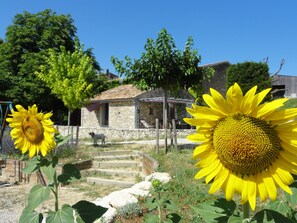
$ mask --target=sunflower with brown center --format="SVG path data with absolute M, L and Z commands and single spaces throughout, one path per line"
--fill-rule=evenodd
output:
M 24 109 L 21 105 L 16 105 L 17 111 L 12 110 L 11 117 L 6 119 L 12 129 L 10 133 L 16 147 L 21 150 L 23 154 L 29 151 L 29 156 L 31 159 L 34 155 L 38 155 L 40 151 L 42 156 L 46 156 L 47 153 L 55 147 L 56 143 L 54 138 L 54 134 L 57 130 L 53 127 L 53 123 L 50 119 L 53 113 L 46 113 L 38 112 L 38 108 L 35 104 L 31 108 L 29 105 L 28 110 Z
M 235 84 L 229 88 L 226 94 L 226 99 L 214 89 L 210 89 L 210 94 L 203 95 L 203 99 L 209 107 L 199 106 L 193 104 L 192 108 L 187 108 L 188 113 L 194 118 L 184 118 L 185 122 L 197 128 L 196 133 L 188 136 L 189 140 L 202 143 L 194 149 L 193 158 L 198 160 L 196 166 L 200 168 L 199 172 L 195 175 L 196 180 L 205 177 L 205 183 L 212 182 L 208 193 L 213 194 L 221 188 L 224 192 L 227 200 L 231 200 L 235 193 L 241 194 L 241 204 L 249 202 L 251 209 L 254 210 L 256 206 L 256 199 L 258 195 L 263 202 L 269 197 L 274 201 L 277 196 L 277 189 L 278 187 L 291 194 L 293 194 L 289 186 L 294 181 L 291 174 L 297 174 L 297 109 L 280 109 L 288 99 L 284 98 L 261 104 L 266 95 L 269 93 L 270 89 L 264 90 L 256 94 L 257 86 L 253 87 L 244 96 L 239 85 Z

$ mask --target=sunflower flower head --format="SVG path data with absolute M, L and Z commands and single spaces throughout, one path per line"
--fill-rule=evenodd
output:
M 6 119 L 12 129 L 10 133 L 16 147 L 21 150 L 23 154 L 28 152 L 30 158 L 41 153 L 42 156 L 46 156 L 46 154 L 56 146 L 56 143 L 53 135 L 56 131 L 50 118 L 52 115 L 52 113 L 46 113 L 38 112 L 37 105 L 29 106 L 27 110 L 20 105 L 16 105 L 17 111 L 12 110 L 10 117 Z
M 239 85 L 236 83 L 228 89 L 225 98 L 218 92 L 211 88 L 210 94 L 204 94 L 203 99 L 208 106 L 200 106 L 193 104 L 192 108 L 187 108 L 188 112 L 193 118 L 184 118 L 185 122 L 196 127 L 196 133 L 188 136 L 189 140 L 199 143 L 193 153 L 193 158 L 198 160 L 196 166 L 200 169 L 195 177 L 197 179 L 204 178 L 207 184 L 212 182 L 208 193 L 213 194 L 221 188 L 224 192 L 227 200 L 231 200 L 235 193 L 241 195 L 241 204 L 249 202 L 251 209 L 254 210 L 256 206 L 256 200 L 258 195 L 263 202 L 268 198 L 275 200 L 277 196 L 277 188 L 280 188 L 288 193 L 293 194 L 289 186 L 293 181 L 292 174 L 297 174 L 297 108 L 285 109 L 280 109 L 288 99 L 284 98 L 261 104 L 266 95 L 269 93 L 270 89 L 264 90 L 257 94 L 257 86 L 253 87 L 244 95 Z

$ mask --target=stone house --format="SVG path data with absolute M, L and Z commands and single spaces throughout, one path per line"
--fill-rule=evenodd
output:
M 289 98 L 297 98 L 297 78 L 296 76 L 282 75 L 276 74 L 278 75 L 273 75 L 272 78 L 271 83 L 272 81 L 272 90 L 271 92 L 273 96 L 273 98 L 280 98 L 284 97 Z
M 219 62 L 205 65 L 202 67 L 210 67 L 214 69 L 214 75 L 208 80 L 209 79 L 204 80 L 202 84 L 203 92 L 209 94 L 210 92 L 210 88 L 214 88 L 215 89 L 223 95 L 225 95 L 226 94 L 227 76 L 226 72 L 228 68 L 231 64 L 227 61 L 221 61 L 223 62 Z
M 131 84 L 129 85 L 122 85 L 103 92 L 92 99 L 87 107 L 82 108 L 81 115 L 81 127 L 107 128 L 116 129 L 134 129 L 145 128 L 141 121 L 143 120 L 149 126 L 155 126 L 156 119 L 159 119 L 162 124 L 163 110 L 163 105 L 164 91 L 161 89 L 145 91 L 141 91 Z M 185 107 L 190 107 L 194 100 L 194 98 L 186 91 L 181 91 L 178 97 L 173 97 L 170 93 L 168 97 L 168 120 L 175 119 L 178 121 L 178 127 L 185 127 L 182 118 L 186 117 L 187 113 Z

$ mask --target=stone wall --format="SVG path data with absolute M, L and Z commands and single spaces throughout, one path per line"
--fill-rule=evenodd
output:
M 162 103 L 140 102 L 140 120 L 144 120 L 150 125 L 155 126 L 156 122 L 156 119 L 162 119 L 163 115 L 163 107 Z M 144 128 L 144 126 L 140 125 L 140 128 Z
M 92 126 L 96 127 L 99 126 L 99 112 L 96 112 L 96 110 L 91 112 L 85 107 L 84 106 L 81 110 L 81 126 Z
M 208 80 L 207 78 L 205 81 L 204 80 L 202 85 L 203 87 L 203 92 L 205 93 L 209 93 L 209 89 L 212 88 L 216 89 L 219 92 L 223 95 L 227 94 L 226 93 L 227 78 L 226 71 L 230 65 L 231 64 L 227 61 L 223 61 L 223 62 L 214 63 L 214 64 L 205 65 L 204 67 L 209 67 L 213 68 L 215 72 L 214 75 Z
M 102 133 L 106 135 L 106 143 L 110 140 L 132 140 L 151 139 L 155 139 L 156 137 L 156 129 L 118 129 L 94 127 L 82 127 L 72 126 L 70 131 L 75 139 L 78 133 L 78 139 L 83 139 L 90 138 L 89 132 Z M 177 137 L 185 137 L 190 134 L 195 132 L 195 129 L 177 129 Z M 68 130 L 67 126 L 56 126 L 60 133 L 65 136 L 68 135 Z M 161 139 L 164 135 L 165 131 L 164 129 L 159 129 L 159 136 Z M 168 138 L 170 138 L 170 131 L 168 129 L 167 131 Z
M 109 103 L 109 128 L 131 128 L 129 129 L 135 128 L 135 109 L 136 109 L 132 101 L 126 101 L 122 102 L 115 102 Z

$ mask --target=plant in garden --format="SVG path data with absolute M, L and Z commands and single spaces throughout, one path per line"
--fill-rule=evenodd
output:
M 209 209 L 211 213 L 219 219 L 218 213 L 222 216 L 228 216 L 233 220 L 248 219 L 252 221 L 261 214 L 274 219 L 273 210 L 264 209 L 256 214 L 251 218 L 249 211 L 249 207 L 254 211 L 256 207 L 256 202 L 258 195 L 263 202 L 269 199 L 276 200 L 279 188 L 290 194 L 294 194 L 289 186 L 294 182 L 293 174 L 297 174 L 297 142 L 295 138 L 297 130 L 297 109 L 280 109 L 288 99 L 284 98 L 260 104 L 271 89 L 266 89 L 257 94 L 257 86 L 252 87 L 244 96 L 239 85 L 235 83 L 226 93 L 226 99 L 214 89 L 210 89 L 210 95 L 206 94 L 202 96 L 208 107 L 193 105 L 188 111 L 194 118 L 184 118 L 187 123 L 197 127 L 196 133 L 188 136 L 190 140 L 201 143 L 194 151 L 193 158 L 198 160 L 196 166 L 200 168 L 199 172 L 195 175 L 196 180 L 204 177 L 207 184 L 212 182 L 208 193 L 213 194 L 221 188 L 224 192 L 227 201 L 220 200 L 194 208 L 202 217 L 203 210 Z M 238 193 L 241 198 L 243 216 L 235 213 L 235 203 L 231 199 Z M 290 222 L 289 218 L 276 211 L 275 219 L 285 218 Z M 228 211 L 221 207 L 227 206 Z
M 62 169 L 62 173 L 57 175 L 58 158 L 55 154 L 55 148 L 60 145 L 68 141 L 68 137 L 62 137 L 53 126 L 53 123 L 50 119 L 53 113 L 46 113 L 38 112 L 37 105 L 29 106 L 27 110 L 20 105 L 16 105 L 17 111 L 12 110 L 10 117 L 6 119 L 12 129 L 11 136 L 14 140 L 15 147 L 20 149 L 24 155 L 28 155 L 29 159 L 27 166 L 23 170 L 24 173 L 30 174 L 36 172 L 47 177 L 47 183 L 44 181 L 40 184 L 33 186 L 28 197 L 27 205 L 23 211 L 20 219 L 20 223 L 40 223 L 45 218 L 42 214 L 35 211 L 36 208 L 45 201 L 49 199 L 51 191 L 53 193 L 55 202 L 54 209 L 47 213 L 46 219 L 46 223 L 79 222 L 77 223 L 92 222 L 103 215 L 107 209 L 96 205 L 87 201 L 82 200 L 72 206 L 64 204 L 59 208 L 58 190 L 60 184 L 70 182 L 74 179 L 79 179 L 81 176 L 79 170 L 72 164 L 65 164 Z
M 178 214 L 174 213 L 178 211 L 178 207 L 171 201 L 163 197 L 162 194 L 166 189 L 166 186 L 160 180 L 156 179 L 155 178 L 152 182 L 153 191 L 152 192 L 152 196 L 148 198 L 146 202 L 146 206 L 147 206 L 149 211 L 152 211 L 157 209 L 158 215 L 157 215 L 150 213 L 145 216 L 145 222 L 168 223 L 175 223 L 180 222 L 181 218 Z M 163 220 L 163 215 L 165 212 L 165 220 Z

